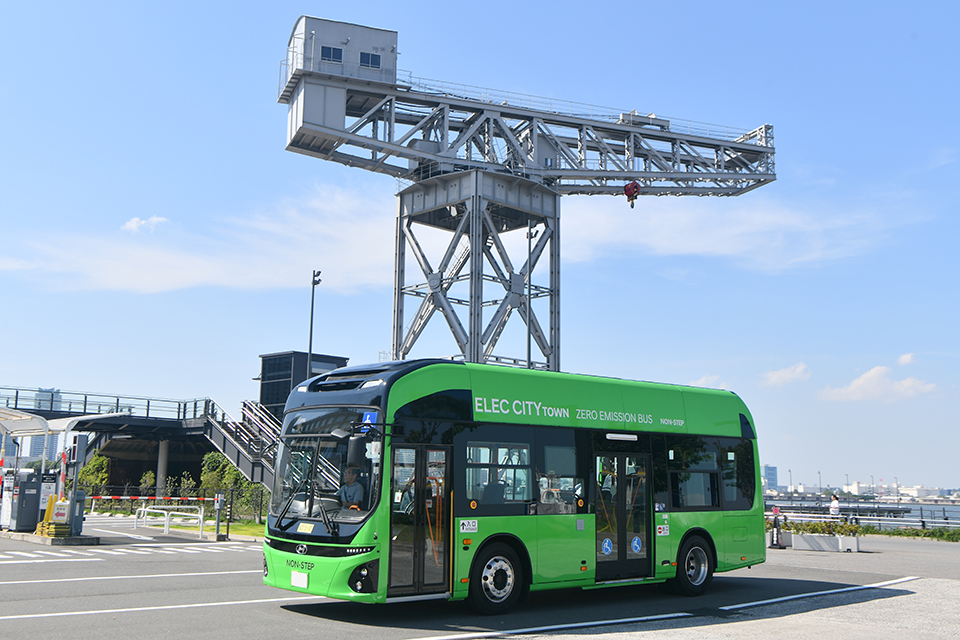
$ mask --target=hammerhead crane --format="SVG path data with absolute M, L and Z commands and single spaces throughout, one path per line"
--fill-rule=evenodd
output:
M 624 195 L 631 206 L 640 195 L 739 195 L 775 180 L 773 126 L 765 124 L 749 132 L 577 104 L 412 77 L 397 70 L 397 32 L 303 16 L 294 27 L 281 68 L 278 102 L 288 105 L 287 150 L 384 174 L 412 183 L 398 193 L 392 358 L 405 359 L 437 310 L 445 318 L 463 359 L 473 362 L 497 362 L 553 370 L 560 369 L 560 196 L 580 194 Z M 527 358 L 496 355 L 493 351 L 514 310 L 527 326 Z M 426 227 L 450 234 L 445 250 L 431 260 L 416 233 Z M 511 260 L 504 242 L 505 234 L 520 231 L 527 232 L 527 254 Z M 548 284 L 534 284 L 533 271 L 545 253 L 548 257 Z M 540 324 L 532 300 L 547 299 L 547 328 Z M 407 251 L 419 266 L 422 276 L 407 282 Z M 408 321 L 404 304 L 412 297 L 420 303 Z M 535 341 L 542 359 L 533 361 L 529 340 Z M 466 310 L 466 327 L 458 310 Z

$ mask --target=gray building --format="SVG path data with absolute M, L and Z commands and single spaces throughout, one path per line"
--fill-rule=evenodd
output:
M 776 466 L 766 465 L 761 465 L 761 475 L 763 488 L 769 490 L 778 490 L 778 472 Z
M 286 400 L 294 386 L 307 379 L 347 365 L 349 358 L 312 353 L 312 362 L 308 372 L 307 365 L 307 352 L 289 351 L 261 355 L 260 393 L 259 403 L 276 418 L 281 421 Z

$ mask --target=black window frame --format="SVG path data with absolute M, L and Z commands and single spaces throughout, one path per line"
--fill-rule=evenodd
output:
M 321 61 L 342 64 L 343 62 L 343 49 L 339 47 L 335 47 L 326 45 L 321 45 Z
M 362 68 L 377 69 L 381 69 L 382 58 L 381 54 L 379 54 L 368 52 L 360 52 L 360 61 L 359 66 Z M 367 58 L 367 63 L 364 62 L 365 55 Z

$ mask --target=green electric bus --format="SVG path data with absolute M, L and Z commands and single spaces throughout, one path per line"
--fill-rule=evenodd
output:
M 415 360 L 342 368 L 302 383 L 287 400 L 264 544 L 264 583 L 273 587 L 364 603 L 400 602 L 425 599 L 468 600 L 480 612 L 493 615 L 510 609 L 530 591 L 575 587 L 588 588 L 669 581 L 680 594 L 698 595 L 708 587 L 713 575 L 765 561 L 765 540 L 756 434 L 751 414 L 737 395 L 726 391 L 441 360 Z

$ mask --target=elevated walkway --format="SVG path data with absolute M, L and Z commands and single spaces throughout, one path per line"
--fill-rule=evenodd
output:
M 241 408 L 241 420 L 236 420 L 210 398 L 177 400 L 132 396 L 117 396 L 79 392 L 51 391 L 12 387 L 0 387 L 0 407 L 26 412 L 50 420 L 98 414 L 126 414 L 93 420 L 79 420 L 72 430 L 88 432 L 87 457 L 111 440 L 179 440 L 203 437 L 228 458 L 247 479 L 272 487 L 273 471 L 281 424 L 257 403 L 244 402 Z

